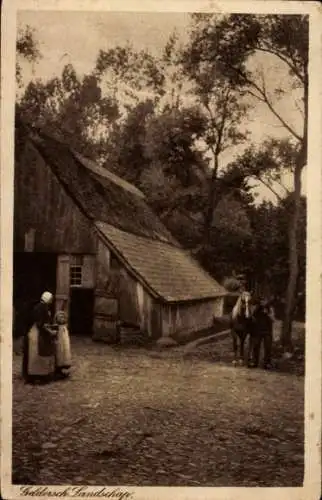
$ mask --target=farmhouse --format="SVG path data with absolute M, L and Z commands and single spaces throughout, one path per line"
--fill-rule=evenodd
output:
M 134 325 L 151 338 L 194 332 L 211 326 L 214 316 L 222 315 L 225 290 L 211 277 L 180 246 L 147 204 L 141 191 L 110 172 L 78 154 L 66 144 L 40 131 L 36 131 L 17 121 L 15 142 L 14 271 L 14 307 L 19 310 L 19 304 L 38 299 L 44 289 L 54 292 L 56 310 L 62 308 L 67 312 L 71 334 L 92 335 L 94 339 L 114 339 L 117 324 Z

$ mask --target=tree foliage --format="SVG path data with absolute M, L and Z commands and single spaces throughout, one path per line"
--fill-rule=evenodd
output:
M 301 197 L 300 175 L 306 161 L 308 25 L 304 16 L 275 16 L 197 14 L 192 16 L 192 23 L 187 43 L 181 47 L 175 31 L 169 38 L 158 57 L 145 50 L 137 51 L 129 44 L 99 51 L 93 72 L 79 77 L 71 63 L 65 66 L 61 75 L 46 82 L 38 80 L 31 81 L 17 104 L 17 111 L 31 124 L 61 137 L 82 153 L 91 157 L 141 188 L 153 208 L 179 241 L 192 252 L 217 279 L 223 279 L 235 272 L 247 272 L 255 282 L 261 282 L 278 294 L 289 284 L 287 298 L 289 318 L 294 304 L 294 297 L 305 272 L 305 204 Z M 276 58 L 289 72 L 291 91 L 302 93 L 303 131 L 299 132 L 279 113 L 278 102 L 285 97 L 285 89 L 278 84 L 272 90 L 267 87 L 265 72 L 259 72 L 252 63 L 256 55 L 264 53 Z M 285 139 L 268 139 L 257 147 L 248 142 L 250 138 L 245 126 L 245 119 L 256 101 L 264 103 L 288 135 Z M 28 27 L 18 38 L 17 52 L 30 62 L 35 63 L 40 55 L 35 35 Z M 249 179 L 264 184 L 277 195 L 277 205 L 266 203 L 255 206 Z M 284 187 L 282 196 L 276 189 L 286 171 L 293 173 L 294 190 Z M 224 153 L 239 146 L 245 151 L 226 166 L 222 159 Z
M 42 56 L 40 51 L 39 44 L 37 40 L 35 31 L 28 25 L 18 30 L 16 44 L 16 52 L 17 56 L 16 61 L 16 81 L 18 86 L 22 86 L 22 70 L 21 61 L 24 60 L 32 64 L 37 62 Z
M 146 153 L 152 163 L 156 161 L 163 164 L 165 173 L 176 177 L 181 183 L 184 188 L 190 186 L 195 182 L 199 183 L 200 175 L 204 176 L 205 172 L 205 166 L 201 152 L 195 147 L 195 142 L 204 132 L 206 126 L 204 118 L 196 108 L 188 108 L 181 110 L 176 109 L 166 110 L 161 114 L 153 118 L 149 124 L 146 137 Z
M 290 194 L 290 190 L 283 182 L 283 175 L 294 172 L 297 154 L 298 154 L 298 144 L 288 138 L 282 139 L 271 138 L 264 141 L 258 146 L 252 145 L 246 148 L 242 154 L 237 157 L 235 161 L 231 162 L 227 167 L 225 174 L 227 178 L 237 179 L 241 177 L 244 181 L 248 179 L 254 179 L 269 189 L 275 196 L 278 200 L 282 200 L 285 196 Z
M 106 132 L 114 121 L 118 118 L 118 103 L 110 97 L 102 95 L 102 91 L 95 76 L 90 74 L 79 79 L 73 66 L 69 64 L 64 67 L 60 78 L 56 77 L 45 83 L 39 80 L 31 81 L 28 85 L 23 96 L 17 106 L 20 116 L 33 126 L 41 128 L 66 140 L 74 147 L 83 153 L 98 158 L 102 153 L 107 137 Z
M 270 202 L 264 202 L 253 210 L 251 221 L 253 237 L 253 253 L 251 274 L 253 278 L 264 284 L 269 289 L 271 294 L 279 297 L 284 298 L 288 280 L 288 232 L 289 218 L 292 211 L 292 197 L 288 196 L 275 205 Z M 303 285 L 305 281 L 306 249 L 306 199 L 302 196 L 298 232 L 299 264 L 299 272 L 297 281 L 296 294 L 305 292 Z
M 124 120 L 120 123 L 115 123 L 111 131 L 108 142 L 107 157 L 106 166 L 125 178 L 130 182 L 139 185 L 141 176 L 149 162 L 145 152 L 145 140 L 147 127 L 150 117 L 154 115 L 154 103 L 149 99 L 139 103 L 129 110 Z
M 207 65 L 214 74 L 221 74 L 228 78 L 232 85 L 237 85 L 241 87 L 254 86 L 253 75 L 247 64 L 250 56 L 254 55 L 256 51 L 269 53 L 275 56 L 282 62 L 287 65 L 290 75 L 294 80 L 294 85 L 304 85 L 307 71 L 308 55 L 308 17 L 303 15 L 256 15 L 234 14 L 219 16 L 213 15 L 195 14 L 196 28 L 192 34 L 192 56 L 190 60 L 191 65 L 203 63 Z
M 93 72 L 100 84 L 109 94 L 115 98 L 119 97 L 124 103 L 125 110 L 128 110 L 137 105 L 143 100 L 149 99 L 156 103 L 158 102 L 164 93 L 165 76 L 158 64 L 158 61 L 147 50 L 135 51 L 129 43 L 124 46 L 112 48 L 106 51 L 100 50 L 96 60 L 95 68 Z
M 208 208 L 205 214 L 204 231 L 205 244 L 209 243 L 210 231 L 214 216 L 215 209 L 220 200 L 220 189 L 218 189 L 218 178 L 221 167 L 220 156 L 224 151 L 245 141 L 247 137 L 247 131 L 242 131 L 241 126 L 249 107 L 243 99 L 243 93 L 232 86 L 228 80 L 220 75 L 213 64 L 202 57 L 202 47 L 195 43 L 199 28 L 198 18 L 192 29 L 190 39 L 181 54 L 181 63 L 186 76 L 193 82 L 192 91 L 198 104 L 201 108 L 207 122 L 202 139 L 206 147 L 204 152 L 212 154 L 212 173 L 209 185 L 209 197 Z
M 286 296 L 286 309 L 283 327 L 283 342 L 286 349 L 291 349 L 291 327 L 299 270 L 298 231 L 301 207 L 301 173 L 307 161 L 308 90 L 308 17 L 299 15 L 248 15 L 234 14 L 221 16 L 199 14 L 195 16 L 195 28 L 192 34 L 191 50 L 189 64 L 192 71 L 195 64 L 203 66 L 210 79 L 216 75 L 225 79 L 236 89 L 244 91 L 265 105 L 295 144 L 292 151 L 296 151 L 293 173 L 294 181 L 294 189 L 288 229 L 289 267 L 289 278 Z M 269 92 L 264 71 L 258 72 L 250 63 L 253 56 L 259 53 L 264 53 L 274 57 L 288 72 L 291 79 L 291 88 L 302 91 L 302 110 L 303 122 L 302 131 L 298 132 L 280 111 L 276 105 L 284 94 L 284 90 L 280 86 L 276 86 L 273 93 Z

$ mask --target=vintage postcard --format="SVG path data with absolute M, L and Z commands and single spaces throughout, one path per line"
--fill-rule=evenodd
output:
M 322 120 L 321 105 L 322 21 L 319 2 L 265 1 L 214 1 L 19 0 L 2 2 L 1 82 L 1 497 L 10 500 L 34 498 L 179 499 L 234 499 L 245 498 L 317 500 L 321 497 L 321 262 Z

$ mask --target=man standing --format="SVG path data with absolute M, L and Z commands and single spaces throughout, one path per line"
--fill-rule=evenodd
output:
M 264 348 L 264 368 L 268 369 L 272 368 L 271 358 L 272 356 L 273 328 L 273 324 L 275 317 L 274 310 L 270 301 L 259 297 L 254 315 L 256 332 L 255 333 L 253 343 L 253 366 L 257 367 L 259 363 L 260 349 L 263 340 Z
M 240 274 L 236 276 L 236 278 L 239 282 L 239 292 L 241 293 L 245 291 L 247 291 L 247 280 L 245 274 Z

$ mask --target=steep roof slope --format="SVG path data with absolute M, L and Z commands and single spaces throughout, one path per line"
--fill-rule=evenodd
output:
M 135 188 L 113 174 L 109 175 L 107 171 L 104 176 L 98 174 L 99 169 L 94 170 L 92 162 L 75 153 L 65 144 L 40 132 L 32 134 L 31 140 L 66 190 L 80 208 L 93 220 L 100 220 L 126 231 L 139 235 L 177 245 L 178 244 L 156 215 L 146 203 L 140 191 Z
M 83 213 L 92 220 L 100 237 L 117 254 L 124 264 L 151 293 L 155 297 L 168 302 L 195 301 L 224 295 L 226 291 L 179 245 L 145 201 L 144 196 L 137 188 L 74 151 L 66 144 L 39 131 L 29 130 L 28 136 L 66 191 Z
M 138 236 L 122 231 L 99 220 L 95 225 L 103 238 L 128 264 L 142 282 L 150 289 L 153 294 L 168 302 L 190 301 L 211 298 L 225 295 L 225 289 L 220 285 L 205 271 L 199 265 L 187 252 L 172 245 Z

